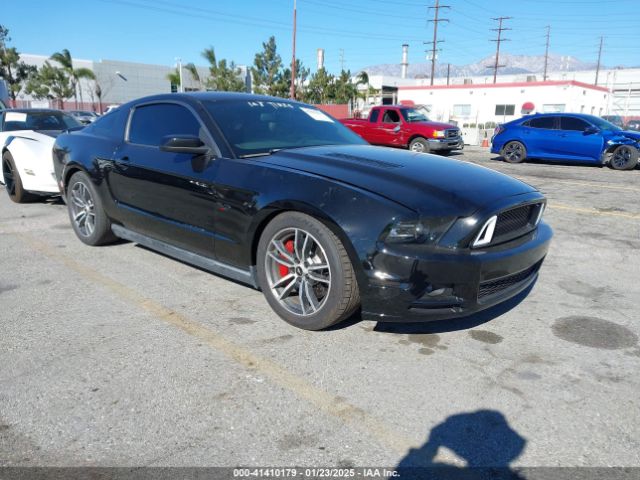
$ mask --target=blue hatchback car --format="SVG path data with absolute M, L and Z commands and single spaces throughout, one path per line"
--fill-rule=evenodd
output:
M 570 161 L 601 164 L 608 163 L 612 168 L 620 170 L 631 170 L 637 165 L 640 147 L 640 132 L 624 131 L 619 127 L 599 117 L 583 114 L 555 113 L 530 115 L 498 126 L 493 135 L 491 153 L 500 154 L 508 163 L 519 163 L 529 158 L 534 158 L 565 162 Z

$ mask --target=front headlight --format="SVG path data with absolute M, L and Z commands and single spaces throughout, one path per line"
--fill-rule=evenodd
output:
M 433 133 L 433 137 L 436 138 L 444 138 L 445 136 L 445 131 L 443 130 L 434 130 Z
M 388 226 L 383 233 L 382 237 L 385 242 L 390 243 L 410 243 L 435 244 L 448 230 L 452 225 L 456 219 L 455 217 L 434 217 L 430 218 L 424 218 L 419 221 L 402 221 L 393 223 Z

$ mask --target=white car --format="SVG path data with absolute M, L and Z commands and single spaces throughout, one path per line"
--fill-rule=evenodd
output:
M 33 200 L 42 195 L 56 195 L 60 193 L 54 172 L 52 156 L 52 148 L 56 137 L 65 130 L 82 128 L 81 124 L 71 116 L 61 111 L 44 109 L 13 109 L 0 111 L 0 145 L 2 149 L 2 167 L 0 171 L 0 183 L 4 184 L 11 200 L 17 203 L 27 202 Z

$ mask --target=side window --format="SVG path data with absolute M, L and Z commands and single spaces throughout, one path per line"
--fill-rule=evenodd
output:
M 105 114 L 84 128 L 85 132 L 98 136 L 116 140 L 122 141 L 124 136 L 124 130 L 127 116 L 130 110 L 122 108 L 112 112 Z
M 163 138 L 170 135 L 190 135 L 200 137 L 200 124 L 194 116 L 188 109 L 181 105 L 165 103 L 166 104 L 155 104 L 136 107 L 133 113 L 129 129 L 129 142 L 131 143 L 152 146 L 157 146 L 161 145 Z
M 378 109 L 376 109 L 372 111 L 370 117 L 370 122 L 372 123 L 376 123 L 378 120 L 380 110 Z
M 383 118 L 383 123 L 399 123 L 400 121 L 400 117 L 398 112 L 394 110 L 387 110 L 384 115 Z
M 590 126 L 588 123 L 581 119 L 574 117 L 566 117 L 562 116 L 564 117 L 560 117 L 560 129 L 563 130 L 579 131 L 583 132 L 586 128 Z
M 555 129 L 555 121 L 556 117 L 541 117 L 539 118 L 531 119 L 529 122 L 529 127 L 533 128 L 544 129 Z

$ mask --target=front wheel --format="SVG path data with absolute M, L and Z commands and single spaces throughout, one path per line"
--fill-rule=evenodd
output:
M 2 171 L 6 190 L 10 199 L 16 203 L 25 203 L 35 200 L 37 197 L 24 189 L 20 175 L 13 158 L 10 152 L 8 151 L 2 155 Z
M 507 163 L 520 163 L 526 160 L 527 154 L 526 147 L 521 142 L 515 141 L 511 141 L 506 144 L 501 151 L 501 155 Z
M 257 267 L 260 286 L 269 304 L 278 315 L 293 326 L 308 330 L 321 330 L 349 317 L 360 304 L 358 287 L 353 266 L 341 241 L 331 230 L 318 220 L 308 215 L 297 212 L 286 212 L 278 216 L 268 224 L 261 236 L 257 252 Z
M 417 137 L 410 142 L 409 147 L 410 151 L 418 153 L 428 153 L 430 149 L 429 150 L 429 145 L 427 140 L 421 137 Z
M 626 145 L 621 145 L 616 148 L 611 155 L 609 164 L 611 168 L 618 170 L 632 170 L 638 163 L 639 151 L 632 146 Z
M 85 244 L 95 246 L 113 242 L 116 238 L 111 231 L 111 223 L 104 209 L 100 198 L 92 181 L 86 173 L 81 171 L 73 174 L 67 187 L 67 207 L 72 226 L 79 239 Z

